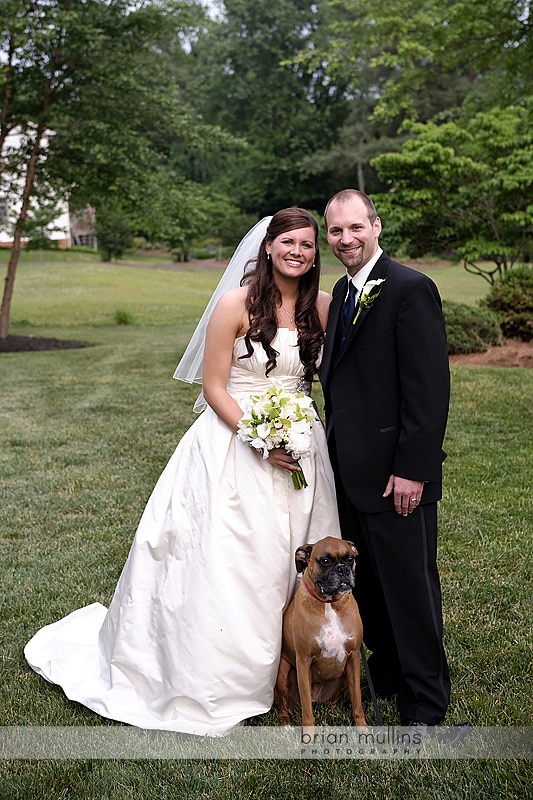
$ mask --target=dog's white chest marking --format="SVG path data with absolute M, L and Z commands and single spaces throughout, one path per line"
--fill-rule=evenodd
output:
M 340 618 L 329 603 L 325 607 L 326 619 L 316 640 L 321 649 L 322 656 L 326 658 L 337 658 L 341 663 L 346 659 L 346 643 L 350 638 L 343 627 Z

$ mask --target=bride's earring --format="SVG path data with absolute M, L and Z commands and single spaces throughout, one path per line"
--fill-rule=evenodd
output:
M 267 263 L 270 264 L 272 259 L 271 257 L 271 253 L 269 252 L 267 252 Z

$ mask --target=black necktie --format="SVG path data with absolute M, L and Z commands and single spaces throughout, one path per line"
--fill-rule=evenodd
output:
M 349 279 L 348 294 L 343 305 L 341 312 L 341 324 L 342 328 L 341 333 L 341 344 L 343 344 L 348 334 L 349 328 L 353 321 L 355 314 L 355 300 L 357 291 L 352 281 Z

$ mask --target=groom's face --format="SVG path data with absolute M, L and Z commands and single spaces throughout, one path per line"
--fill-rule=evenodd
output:
M 381 222 L 378 216 L 373 223 L 369 220 L 367 208 L 361 199 L 356 196 L 345 202 L 332 202 L 327 211 L 327 235 L 328 243 L 334 255 L 343 263 L 350 275 L 355 275 L 361 268 L 365 266 L 375 253 L 378 246 L 378 240 L 381 229 Z

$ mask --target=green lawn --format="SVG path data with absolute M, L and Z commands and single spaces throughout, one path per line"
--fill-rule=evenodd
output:
M 38 628 L 80 606 L 97 600 L 107 604 L 119 575 L 142 509 L 160 472 L 191 420 L 196 388 L 172 380 L 172 373 L 219 274 L 213 271 L 173 271 L 103 264 L 91 255 L 29 258 L 27 254 L 17 275 L 11 333 L 53 336 L 89 343 L 84 349 L 0 355 L 0 589 L 0 721 L 2 725 L 103 726 L 111 724 L 72 702 L 29 670 L 22 655 L 23 645 Z M 528 726 L 531 716 L 531 469 L 533 446 L 530 434 L 533 374 L 530 370 L 453 366 L 452 401 L 446 442 L 445 491 L 440 514 L 440 559 L 445 611 L 445 635 L 454 686 L 448 723 L 470 719 L 476 726 Z M 389 798 L 393 800 L 526 798 L 533 775 L 528 761 L 247 761 L 243 760 L 167 761 L 0 761 L 0 799 L 63 798 L 159 800 L 163 798 L 310 798 Z M 482 281 L 455 267 L 429 268 L 445 299 L 473 301 L 486 292 Z M 319 709 L 320 724 L 349 725 L 348 706 Z M 132 314 L 133 325 L 115 325 L 113 316 L 118 308 Z M 394 708 L 385 702 L 381 706 L 386 725 L 398 724 Z M 273 712 L 253 724 L 276 724 Z M 371 703 L 364 697 L 369 722 L 373 721 Z
M 64 319 L 69 328 L 74 321 L 84 324 L 110 324 L 117 309 L 128 310 L 135 315 L 135 321 L 141 324 L 155 324 L 174 323 L 178 304 L 181 316 L 191 314 L 191 325 L 198 310 L 198 304 L 206 303 L 223 270 L 223 262 L 219 269 L 193 269 L 184 264 L 175 269 L 168 255 L 131 254 L 120 264 L 105 264 L 95 255 L 88 253 L 57 251 L 35 253 L 23 252 L 17 276 L 12 318 L 13 323 L 30 323 L 34 325 L 61 324 Z M 465 271 L 462 265 L 450 262 L 439 266 L 429 260 L 416 265 L 437 283 L 443 299 L 472 304 L 486 296 L 489 286 L 483 279 Z M 327 250 L 322 257 L 323 268 L 322 287 L 328 292 L 343 271 L 338 261 Z M 8 251 L 0 248 L 0 264 L 7 263 Z M 141 267 L 151 267 L 149 282 Z M 41 303 L 42 289 L 46 285 L 46 301 Z M 164 265 L 167 269 L 157 269 L 157 265 Z

